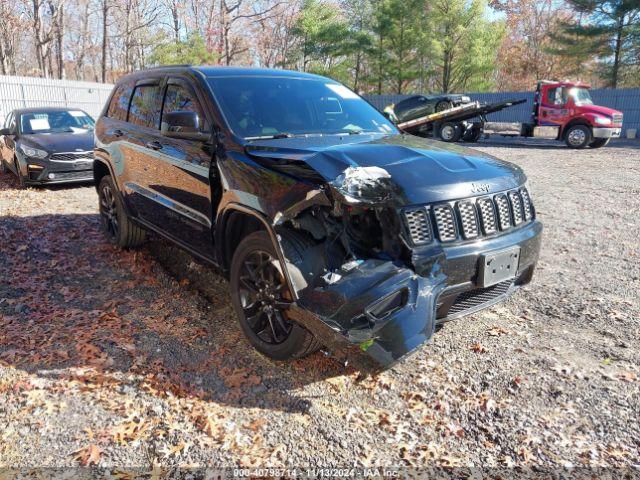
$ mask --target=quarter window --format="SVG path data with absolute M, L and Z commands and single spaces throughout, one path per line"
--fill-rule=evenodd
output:
M 180 111 L 189 111 L 197 113 L 200 119 L 201 129 L 202 132 L 209 132 L 210 130 L 202 109 L 198 101 L 192 93 L 186 88 L 178 84 L 169 84 L 167 87 L 163 109 L 163 116 L 168 113 Z
M 117 86 L 113 96 L 112 97 L 107 113 L 107 117 L 113 118 L 117 120 L 126 121 L 129 102 L 132 91 L 132 87 L 126 84 L 122 84 Z
M 159 85 L 140 85 L 135 88 L 131 101 L 129 109 L 128 121 L 133 124 L 157 129 L 159 127 L 160 107 L 159 103 L 160 93 Z

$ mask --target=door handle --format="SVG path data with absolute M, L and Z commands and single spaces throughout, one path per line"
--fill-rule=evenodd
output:
M 158 141 L 155 141 L 151 142 L 147 142 L 145 146 L 148 148 L 155 150 L 159 150 L 163 148 L 162 143 L 161 145 Z
M 113 129 L 112 135 L 116 137 L 120 137 L 124 135 L 123 131 L 119 129 L 115 129 L 114 131 Z

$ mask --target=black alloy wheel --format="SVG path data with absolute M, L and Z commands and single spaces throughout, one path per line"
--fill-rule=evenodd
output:
M 239 278 L 239 287 L 238 292 L 244 313 L 245 320 L 252 332 L 262 341 L 271 345 L 278 345 L 285 341 L 291 332 L 293 325 L 286 317 L 284 310 L 290 302 L 282 296 L 287 290 L 285 281 L 278 267 L 278 260 L 272 257 L 270 253 L 259 250 L 255 250 L 244 258 Z
M 274 245 L 268 233 L 264 231 L 257 231 L 247 236 L 241 241 L 233 255 L 230 271 L 230 287 L 233 305 L 237 315 L 241 329 L 251 344 L 260 352 L 275 360 L 285 360 L 303 357 L 319 349 L 320 345 L 314 336 L 307 330 L 296 322 L 288 318 L 288 309 L 292 303 L 292 295 L 285 278 Z
M 117 210 L 116 198 L 111 186 L 104 181 L 101 185 L 99 192 L 99 208 L 101 223 L 104 231 L 111 240 L 115 242 L 119 235 L 119 226 Z

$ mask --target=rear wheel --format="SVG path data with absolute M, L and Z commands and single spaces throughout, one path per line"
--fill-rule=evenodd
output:
M 292 298 L 273 244 L 267 232 L 259 231 L 251 234 L 242 241 L 236 250 L 231 263 L 230 284 L 233 305 L 238 317 L 240 326 L 250 343 L 260 352 L 276 360 L 285 360 L 303 357 L 317 350 L 321 346 L 312 334 L 294 321 L 288 319 L 286 310 Z
M 584 125 L 574 125 L 568 129 L 565 135 L 565 139 L 566 143 L 570 148 L 581 149 L 586 148 L 592 141 L 592 136 L 591 129 Z
M 145 230 L 133 223 L 126 213 L 111 176 L 107 175 L 101 179 L 98 190 L 100 219 L 103 231 L 109 241 L 123 248 L 129 248 L 137 246 L 144 242 L 146 235 Z
M 444 122 L 440 128 L 439 132 L 439 136 L 442 141 L 449 142 L 456 142 L 460 140 L 462 133 L 462 128 L 460 124 L 451 122 Z
M 463 132 L 462 136 L 462 140 L 465 142 L 473 143 L 477 142 L 480 138 L 482 134 L 482 128 L 472 125 Z
M 609 143 L 610 139 L 611 138 L 596 138 L 591 142 L 589 146 L 592 148 L 600 148 L 605 146 Z
M 442 111 L 447 110 L 453 107 L 452 103 L 448 101 L 441 101 L 436 104 L 435 108 L 435 112 L 439 112 Z

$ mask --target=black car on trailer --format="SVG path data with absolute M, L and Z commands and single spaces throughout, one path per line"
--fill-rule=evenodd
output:
M 502 299 L 531 280 L 538 257 L 542 227 L 538 221 L 522 169 L 480 152 L 404 134 L 353 91 L 330 79 L 305 73 L 275 70 L 178 66 L 145 70 L 121 78 L 96 125 L 95 176 L 102 224 L 108 239 L 125 248 L 143 243 L 146 230 L 157 232 L 203 260 L 220 267 L 229 277 L 232 300 L 243 332 L 258 351 L 278 360 L 300 357 L 324 345 L 334 352 L 343 347 L 357 346 L 383 365 L 389 365 L 432 337 L 437 322 L 468 314 Z
M 94 120 L 85 112 L 79 109 L 59 107 L 21 108 L 10 112 L 6 118 L 4 128 L 0 129 L 0 149 L 0 172 L 11 171 L 17 176 L 20 185 L 37 185 L 58 183 L 88 182 L 93 180 Z

